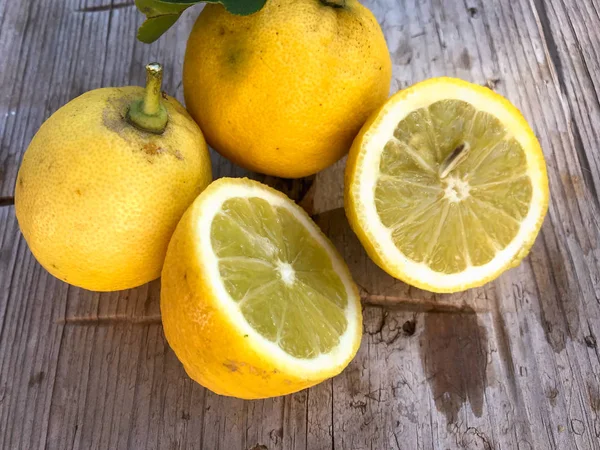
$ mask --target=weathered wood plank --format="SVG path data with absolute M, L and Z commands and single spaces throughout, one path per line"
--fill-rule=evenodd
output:
M 0 311 L 0 399 L 0 448 L 27 448 L 43 446 L 45 442 L 50 418 L 48 414 L 52 395 L 52 388 L 56 379 L 56 360 L 60 351 L 62 327 L 56 325 L 56 321 L 64 315 L 68 287 L 50 276 L 29 256 L 29 252 L 23 240 L 19 238 L 18 230 L 12 207 L 0 208 L 2 236 L 1 250 L 3 269 Z
M 439 309 L 441 303 L 466 304 L 479 312 L 487 343 L 487 378 L 482 402 L 480 394 L 472 398 L 470 386 L 456 386 L 457 381 L 436 377 L 430 388 L 432 397 L 450 396 L 450 402 L 433 402 L 446 416 L 448 428 L 444 430 L 444 422 L 436 413 L 430 416 L 434 447 L 451 448 L 464 438 L 485 436 L 495 447 L 510 448 L 529 444 L 535 448 L 598 448 L 595 403 L 575 396 L 590 390 L 588 384 L 597 385 L 599 369 L 595 350 L 585 344 L 586 336 L 597 335 L 598 318 L 597 289 L 597 229 L 593 206 L 595 196 L 583 187 L 578 153 L 569 123 L 570 116 L 553 75 L 555 71 L 534 6 L 526 2 L 508 3 L 417 2 L 405 4 L 404 10 L 411 16 L 406 22 L 389 8 L 380 19 L 385 26 L 391 53 L 404 55 L 397 62 L 410 60 L 414 73 L 398 72 L 397 85 L 410 84 L 424 77 L 419 73 L 425 67 L 426 76 L 445 74 L 458 76 L 493 87 L 506 95 L 521 108 L 541 139 L 549 164 L 553 202 L 547 222 L 529 260 L 489 287 L 458 296 L 433 296 L 405 287 L 383 275 L 373 266 L 366 265 L 359 245 L 343 243 L 350 264 L 356 264 L 355 275 L 371 301 L 389 303 L 386 295 L 412 307 L 415 297 L 433 309 Z M 368 416 L 362 423 L 369 426 L 348 432 L 342 427 L 340 435 L 356 439 L 351 444 L 367 449 L 383 425 L 361 403 Z M 443 345 L 438 352 L 433 348 L 420 358 L 441 360 L 433 366 L 445 373 L 454 367 L 445 357 L 453 350 Z M 318 175 L 315 185 L 330 188 L 341 181 L 340 167 Z M 457 383 L 476 383 L 473 373 L 462 373 Z M 329 198 L 324 210 L 341 206 L 341 197 Z M 466 404 L 457 410 L 451 399 L 456 393 Z M 586 329 L 580 331 L 579 320 L 590 316 Z M 443 327 L 431 314 L 424 320 Z M 357 424 L 357 416 L 346 413 L 351 424 Z M 407 441 L 415 441 L 414 433 L 408 432 Z M 411 47 L 405 45 L 407 36 L 411 36 Z M 374 363 L 371 355 L 364 360 Z M 426 369 L 420 379 L 427 379 Z M 358 391 L 364 395 L 366 385 Z
M 66 448 L 347 449 L 464 448 L 499 449 L 600 449 L 600 359 L 596 343 L 600 332 L 600 274 L 598 240 L 598 131 L 594 125 L 599 120 L 598 7 L 590 0 L 574 3 L 537 0 L 486 2 L 475 0 L 375 0 L 366 2 L 383 25 L 394 62 L 393 90 L 431 76 L 454 75 L 495 88 L 520 107 L 540 138 L 548 161 L 552 200 L 548 219 L 529 259 L 487 287 L 458 295 L 433 295 L 405 285 L 384 274 L 367 257 L 344 219 L 341 200 L 342 162 L 311 179 L 294 183 L 250 174 L 213 154 L 215 176 L 253 176 L 288 192 L 316 214 L 317 221 L 343 253 L 364 293 L 365 335 L 358 356 L 341 376 L 308 390 L 283 398 L 250 402 L 215 396 L 189 379 L 164 340 L 158 314 L 159 281 L 123 293 L 99 294 L 69 287 L 49 276 L 34 260 L 18 232 L 13 206 L 0 209 L 0 448 Z M 199 10 L 190 11 L 159 42 L 146 47 L 131 38 L 142 19 L 131 4 L 105 0 L 36 3 L 0 1 L 0 53 L 8 63 L 0 75 L 0 198 L 10 199 L 20 157 L 37 128 L 58 107 L 80 93 L 99 86 L 143 83 L 143 64 L 156 58 L 166 65 L 166 90 L 181 99 L 181 66 L 186 37 Z
M 170 398 L 190 398 L 186 386 L 203 396 L 203 390 L 188 380 L 170 352 L 165 357 L 161 332 L 159 347 L 147 337 L 161 329 L 152 320 L 132 321 L 105 319 L 128 317 L 128 312 L 145 317 L 156 317 L 156 285 L 131 292 L 128 299 L 119 298 L 113 294 L 95 294 L 82 291 L 75 296 L 68 294 L 69 306 L 64 316 L 69 317 L 61 343 L 70 353 L 60 359 L 54 390 L 62 394 L 54 395 L 50 423 L 59 439 L 49 441 L 50 448 L 59 448 L 67 442 L 74 442 L 73 449 L 93 442 L 102 447 L 102 429 L 121 430 L 132 448 L 167 448 L 165 436 L 159 432 L 152 433 L 151 424 L 158 424 L 158 430 L 176 428 L 180 416 L 152 411 L 151 402 L 160 402 L 169 386 L 179 392 Z M 380 444 L 372 448 L 386 448 L 385 442 L 415 442 L 405 435 L 411 427 L 419 431 L 416 438 L 427 449 L 446 434 L 446 420 L 430 425 L 436 403 L 427 389 L 426 377 L 420 373 L 420 345 L 457 338 L 457 345 L 439 348 L 433 347 L 423 356 L 443 361 L 461 356 L 464 341 L 474 329 L 473 325 L 466 326 L 451 313 L 415 313 L 370 307 L 365 312 L 365 344 L 347 372 L 334 382 L 334 411 L 338 411 L 338 442 L 359 444 L 352 437 Z M 179 448 L 190 448 L 201 443 L 207 448 L 243 448 L 243 446 L 226 447 L 221 444 L 237 439 L 243 444 L 244 432 L 228 426 L 227 417 L 244 414 L 244 401 L 216 398 L 214 421 L 206 421 L 204 431 L 211 427 L 234 431 L 217 442 L 217 447 L 208 446 L 199 433 L 186 436 Z M 311 429 L 323 430 L 321 437 L 328 437 L 326 424 L 331 415 L 331 402 L 323 408 L 323 399 L 327 399 L 331 381 L 309 390 L 307 394 L 321 403 L 314 411 L 326 419 L 313 422 Z M 470 427 L 452 429 L 447 438 L 464 443 L 475 442 L 485 436 L 483 431 Z M 248 418 L 251 427 L 260 427 L 270 420 L 280 420 L 281 411 L 269 410 L 269 414 Z M 445 393 L 442 382 L 440 396 L 450 395 L 448 409 L 461 408 L 463 391 Z M 202 407 L 198 406 L 195 416 L 181 414 L 182 421 L 202 418 Z M 174 378 L 155 368 L 161 366 L 174 368 L 178 376 Z M 315 439 L 318 445 L 310 448 L 328 448 L 327 440 Z M 470 377 L 461 373 L 452 380 L 465 383 Z M 250 442 L 246 437 L 247 449 L 256 444 L 264 445 L 265 441 Z M 416 333 L 410 338 L 412 320 L 416 321 Z M 161 419 L 155 423 L 148 418 L 150 414 Z M 96 322 L 90 312 L 104 319 Z M 165 400 L 163 404 L 166 409 L 174 405 Z M 357 416 L 350 416 L 347 411 L 355 409 Z M 87 314 L 85 320 L 81 319 L 80 309 Z M 373 423 L 374 434 L 366 433 Z M 115 339 L 121 332 L 128 338 Z M 363 410 L 372 417 L 364 420 Z M 450 330 L 440 336 L 440 328 Z M 180 429 L 200 429 L 182 425 Z M 108 423 L 99 418 L 113 417 Z M 512 423 L 504 428 L 512 432 Z M 457 331 L 463 325 L 464 335 Z M 405 340 L 414 339 L 408 347 Z M 386 441 L 385 431 L 391 431 Z M 115 443 L 120 439 L 112 434 Z M 495 374 L 505 382 L 504 376 Z M 218 407 L 227 406 L 227 411 Z

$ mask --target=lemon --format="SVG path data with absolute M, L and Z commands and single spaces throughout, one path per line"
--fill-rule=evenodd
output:
M 222 178 L 211 184 L 196 200 L 184 215 L 170 242 L 162 274 L 161 313 L 166 338 L 191 378 L 216 393 L 248 399 L 271 397 L 294 392 L 313 385 L 342 371 L 356 353 L 362 334 L 362 318 L 358 291 L 345 264 L 332 245 L 304 211 L 283 194 L 254 181 Z
M 348 152 L 353 139 L 368 116 L 387 99 L 391 80 L 391 61 L 383 33 L 373 14 L 356 0 L 268 0 L 258 13 L 247 16 L 231 15 L 222 5 L 207 4 L 200 15 L 188 40 L 183 68 L 183 83 L 186 106 L 203 131 L 209 144 L 220 153 L 237 164 L 254 171 L 287 178 L 295 178 L 313 174 L 332 164 Z
M 18 174 L 15 195 L 16 214 L 22 232 L 34 256 L 51 274 L 71 284 L 95 291 L 113 291 L 140 285 L 159 277 L 170 237 L 185 210 L 211 180 L 211 166 L 207 146 L 200 130 L 178 101 L 160 93 L 160 66 L 148 65 L 150 90 L 133 86 L 92 90 L 71 101 L 58 110 L 41 126 L 26 151 Z M 155 114 L 146 115 L 140 102 L 144 99 L 148 108 L 156 108 Z M 137 112 L 138 124 L 127 119 L 128 115 Z M 147 126 L 151 131 L 138 129 Z
M 389 274 L 417 287 L 436 292 L 454 292 L 484 284 L 520 262 L 527 254 L 539 231 L 548 207 L 549 198 L 547 172 L 541 148 L 531 129 L 519 111 L 503 97 L 486 88 L 457 79 L 437 78 L 419 83 L 396 94 L 368 120 L 354 142 L 347 163 L 345 185 L 345 209 L 351 225 L 372 259 Z

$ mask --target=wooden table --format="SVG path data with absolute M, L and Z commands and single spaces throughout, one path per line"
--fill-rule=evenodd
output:
M 523 111 L 542 143 L 549 169 L 551 200 L 548 216 L 530 256 L 519 266 L 483 288 L 456 295 L 435 295 L 412 288 L 384 274 L 369 260 L 348 226 L 341 206 L 343 162 L 310 179 L 291 181 L 250 175 L 213 153 L 214 176 L 254 176 L 285 191 L 306 207 L 344 255 L 362 289 L 364 305 L 364 337 L 358 356 L 340 376 L 297 394 L 261 401 L 245 401 L 217 396 L 191 381 L 164 339 L 159 312 L 159 281 L 125 292 L 99 294 L 69 286 L 49 276 L 33 258 L 17 227 L 12 195 L 20 159 L 37 128 L 57 108 L 89 88 L 144 83 L 143 64 L 157 59 L 166 65 L 166 91 L 182 99 L 181 72 L 186 39 L 200 8 L 192 8 L 160 41 L 148 46 L 133 39 L 142 18 L 130 0 L 0 0 L 0 445 L 0 449 L 207 449 L 211 450 L 386 449 L 600 449 L 600 235 L 599 228 L 600 150 L 600 5 L 597 0 L 370 0 L 366 2 L 382 24 L 394 62 L 393 91 L 430 76 L 451 75 L 489 86 L 506 96 Z

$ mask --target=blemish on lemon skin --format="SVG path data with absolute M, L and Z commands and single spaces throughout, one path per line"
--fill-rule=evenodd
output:
M 142 146 L 142 150 L 148 155 L 155 156 L 166 152 L 166 150 L 160 147 L 154 143 L 152 142 L 148 142 L 150 143 L 147 143 Z
M 132 97 L 128 96 L 115 96 L 107 99 L 105 108 L 102 113 L 102 123 L 105 128 L 122 136 L 124 130 L 128 125 L 125 119 L 125 115 Z
M 80 195 L 81 197 L 82 193 L 80 189 L 76 189 L 75 192 L 79 197 Z
M 228 360 L 222 364 L 231 372 L 236 372 L 239 370 L 239 366 L 237 362 L 229 360 Z
M 241 62 L 244 53 L 242 49 L 237 48 L 230 51 L 227 55 L 227 62 L 231 65 L 237 65 Z
M 152 142 L 148 142 L 141 147 L 141 150 L 147 155 L 151 157 L 168 153 L 180 161 L 184 161 L 185 159 L 182 153 L 178 150 L 169 150 L 162 147 Z M 147 159 L 149 163 L 153 163 L 152 159 Z

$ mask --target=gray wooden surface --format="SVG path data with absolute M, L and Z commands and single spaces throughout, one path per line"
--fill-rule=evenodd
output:
M 600 4 L 595 0 L 366 0 L 383 27 L 394 62 L 393 91 L 430 76 L 451 75 L 489 86 L 507 97 L 523 111 L 542 143 L 548 165 L 552 198 L 548 216 L 530 256 L 519 266 L 483 288 L 456 295 L 434 295 L 410 287 L 387 276 L 371 263 L 348 227 L 341 206 L 341 163 L 310 179 L 293 182 L 255 176 L 287 192 L 308 209 L 344 255 L 363 291 L 365 321 L 363 342 L 357 357 L 340 376 L 298 394 L 261 401 L 245 401 L 216 396 L 188 379 L 165 340 L 160 323 L 159 281 L 122 293 L 99 294 L 71 287 L 49 276 L 34 260 L 19 232 L 12 204 L 14 180 L 24 149 L 42 121 L 69 99 L 95 87 L 143 83 L 143 64 L 157 59 L 166 65 L 166 91 L 182 99 L 181 70 L 186 37 L 200 9 L 190 9 L 173 29 L 150 47 L 135 41 L 134 34 L 142 19 L 129 0 L 0 0 L 0 449 L 207 449 L 211 450 L 388 449 L 600 449 L 600 236 L 598 219 L 600 210 Z M 249 174 L 213 154 L 215 176 Z

